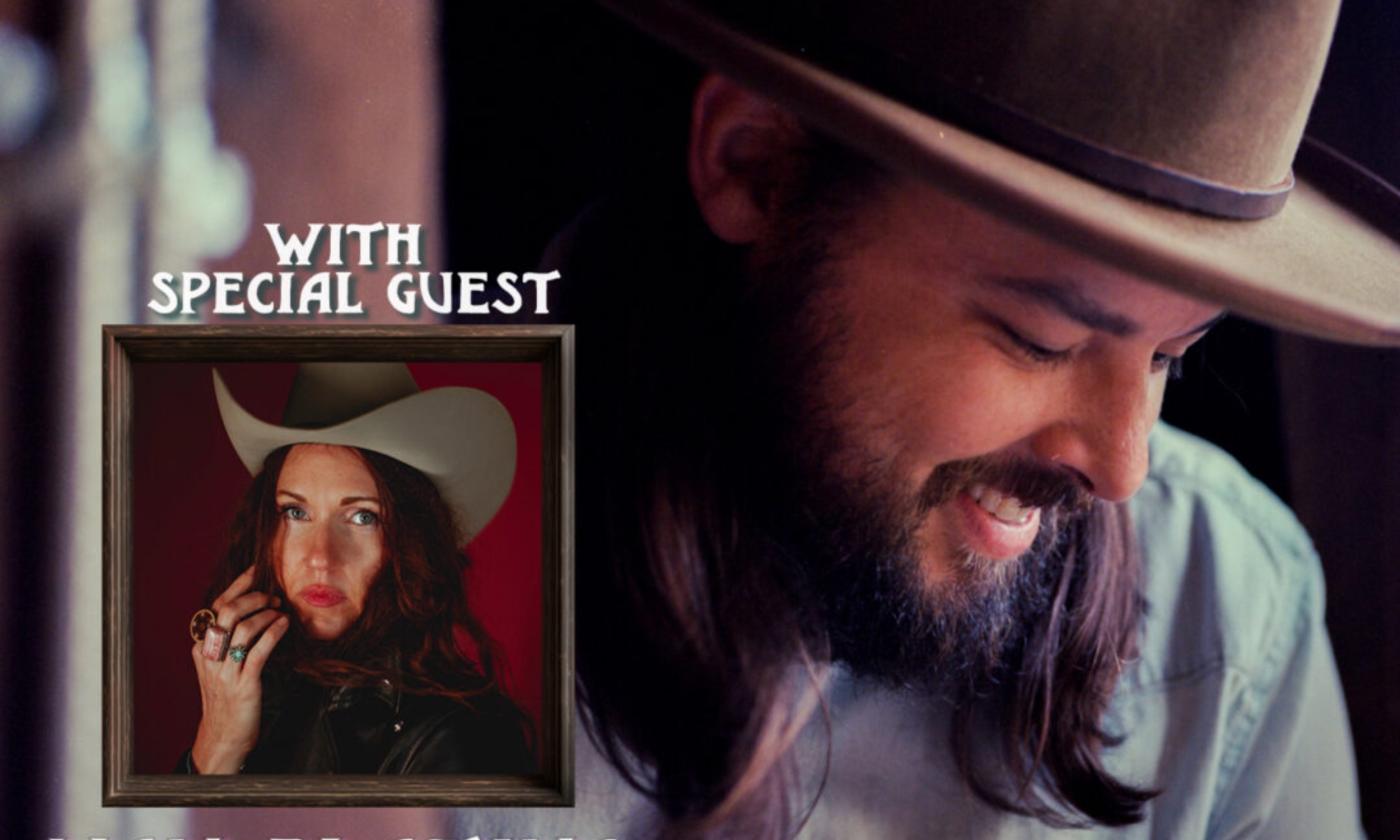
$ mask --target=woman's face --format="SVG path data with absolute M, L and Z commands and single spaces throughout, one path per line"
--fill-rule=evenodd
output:
M 385 561 L 379 494 L 374 477 L 358 453 L 348 447 L 319 444 L 297 444 L 289 451 L 277 482 L 276 499 L 280 515 L 274 556 L 278 581 L 310 637 L 325 640 L 338 638 L 357 621 L 364 609 L 369 592 Z

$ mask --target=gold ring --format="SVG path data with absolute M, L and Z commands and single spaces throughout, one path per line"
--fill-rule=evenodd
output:
M 192 616 L 189 627 L 192 640 L 196 642 L 203 641 L 209 627 L 215 625 L 216 615 L 212 610 L 205 608 L 199 610 Z

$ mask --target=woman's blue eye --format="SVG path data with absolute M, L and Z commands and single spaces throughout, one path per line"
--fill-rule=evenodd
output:
M 361 509 L 355 511 L 350 518 L 353 524 L 366 526 L 376 524 L 379 520 L 378 516 L 374 512 L 367 510 Z
M 304 509 L 296 505 L 286 505 L 281 508 L 281 515 L 289 520 L 302 521 L 309 519 L 309 516 Z

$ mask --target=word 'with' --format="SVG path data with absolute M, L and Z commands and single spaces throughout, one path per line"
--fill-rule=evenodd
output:
M 359 278 L 350 270 L 331 271 L 322 269 L 304 275 L 297 271 L 216 271 L 156 272 L 151 276 L 155 292 L 146 307 L 159 315 L 195 315 L 199 308 L 209 304 L 211 314 L 218 316 L 362 316 L 367 313 L 357 286 Z M 422 308 L 437 315 L 512 315 L 527 311 L 535 315 L 549 315 L 549 284 L 561 277 L 556 271 L 398 271 L 382 287 L 388 305 L 400 314 L 415 318 Z M 308 226 L 305 235 L 284 234 L 280 224 L 265 224 L 280 268 L 331 267 L 421 266 L 422 262 L 422 225 L 374 224 L 316 223 Z

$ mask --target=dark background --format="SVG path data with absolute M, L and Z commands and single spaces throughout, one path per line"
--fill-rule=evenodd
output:
M 1400 646 L 1400 463 L 1400 352 L 1341 346 L 1284 335 L 1247 321 L 1230 318 L 1189 353 L 1184 378 L 1169 386 L 1164 419 L 1223 446 L 1294 508 L 1311 533 L 1323 559 L 1328 584 L 1328 621 L 1352 719 L 1366 828 L 1372 837 L 1400 837 Z M 529 264 L 578 210 L 643 172 L 684 167 L 682 142 L 696 68 L 585 2 L 443 5 L 444 191 L 449 263 Z M 1390 0 L 1346 0 L 1309 133 L 1400 185 L 1400 5 Z

